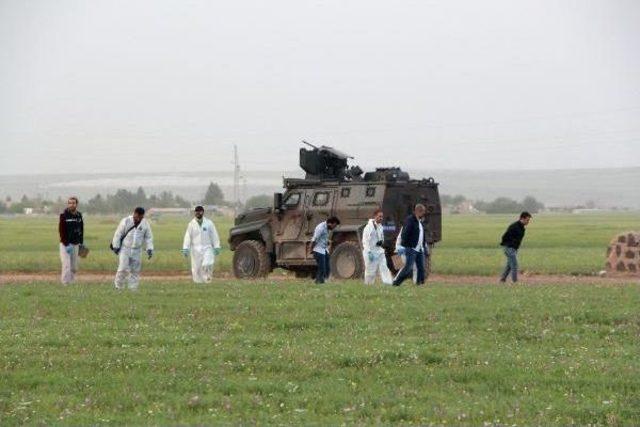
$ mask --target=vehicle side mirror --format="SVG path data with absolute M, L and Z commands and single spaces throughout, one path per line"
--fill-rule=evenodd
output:
M 283 194 L 281 193 L 274 193 L 274 211 L 279 211 L 283 210 Z

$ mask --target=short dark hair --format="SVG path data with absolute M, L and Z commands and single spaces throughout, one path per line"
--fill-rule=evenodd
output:
M 70 200 L 75 200 L 76 204 L 80 204 L 79 203 L 78 197 L 74 196 L 71 196 L 67 199 Z
M 380 208 L 376 208 L 373 212 L 373 217 L 374 217 L 379 213 L 383 213 L 383 210 Z
M 527 211 L 523 211 L 520 215 L 520 219 L 530 218 L 533 216 Z
M 328 223 L 330 223 L 338 225 L 340 224 L 340 220 L 335 216 L 331 216 L 325 221 Z
M 134 213 L 136 213 L 140 215 L 144 215 L 145 213 L 145 209 L 142 207 L 137 207 L 134 209 Z
M 199 205 L 195 207 L 194 211 L 196 212 L 200 211 L 204 212 L 204 207 Z

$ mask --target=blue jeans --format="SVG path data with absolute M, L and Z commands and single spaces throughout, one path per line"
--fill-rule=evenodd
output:
M 413 276 L 413 266 L 416 266 L 417 273 L 416 284 L 421 286 L 425 281 L 425 259 L 424 252 L 419 252 L 411 248 L 407 248 L 405 253 L 406 259 L 405 265 L 403 267 L 398 273 L 393 282 L 393 286 L 398 286 L 405 280 Z
M 328 254 L 324 253 L 313 252 L 314 257 L 317 265 L 316 277 L 315 278 L 315 283 L 321 284 L 325 282 L 328 278 L 330 274 L 330 266 L 329 259 L 330 259 Z
M 500 279 L 502 281 L 506 281 L 506 279 L 509 275 L 510 272 L 513 283 L 518 281 L 518 269 L 517 250 L 513 248 L 504 246 L 504 253 L 507 259 L 506 265 Z

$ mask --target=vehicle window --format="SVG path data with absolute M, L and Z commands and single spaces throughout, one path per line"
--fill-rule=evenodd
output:
M 286 198 L 284 202 L 285 207 L 286 206 L 297 206 L 300 200 L 300 193 L 290 193 Z
M 375 192 L 376 188 L 374 187 L 368 187 L 366 190 L 366 197 L 373 197 L 375 196 Z
M 313 205 L 316 206 L 323 206 L 327 204 L 329 199 L 329 193 L 327 192 L 320 192 L 315 194 L 313 201 Z
M 348 198 L 350 195 L 350 188 L 346 187 L 341 189 L 341 197 L 344 198 Z

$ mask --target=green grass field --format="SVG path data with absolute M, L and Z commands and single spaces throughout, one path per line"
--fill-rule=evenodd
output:
M 193 424 L 383 424 L 634 425 L 640 424 L 640 285 L 598 286 L 569 285 L 516 287 L 491 285 L 465 286 L 431 284 L 425 288 L 365 287 L 358 282 L 328 284 L 320 287 L 294 281 L 226 283 L 198 286 L 187 283 L 144 283 L 139 293 L 115 293 L 110 283 L 61 286 L 55 284 L 7 285 L 0 287 L 0 425 Z
M 186 281 L 144 282 L 144 272 L 187 271 L 188 263 L 178 254 L 186 219 L 163 218 L 153 223 L 158 256 L 144 266 L 141 291 L 117 293 L 110 283 L 79 283 L 65 288 L 56 283 L 35 282 L 0 286 L 0 425 L 45 424 L 323 424 L 553 424 L 636 425 L 640 423 L 640 285 L 635 279 L 613 285 L 555 284 L 536 286 L 496 286 L 492 278 L 475 285 L 430 284 L 426 287 L 365 287 L 357 281 L 314 286 L 309 281 L 220 281 L 201 287 Z M 605 248 L 613 234 L 640 227 L 638 214 L 601 215 L 537 215 L 530 227 L 520 256 L 524 269 L 537 273 L 590 274 L 602 268 Z M 449 216 L 444 220 L 444 240 L 435 253 L 434 271 L 447 274 L 495 275 L 503 261 L 497 242 L 510 216 Z M 44 272 L 58 270 L 56 218 L 4 218 L 0 220 L 0 272 Z M 107 248 L 116 218 L 87 217 L 87 242 L 93 254 L 81 264 L 82 271 L 113 272 L 117 261 Z M 224 251 L 217 269 L 229 271 L 231 252 Z M 225 240 L 231 222 L 218 220 L 218 230 Z
M 613 236 L 620 232 L 640 228 L 640 213 L 616 213 L 591 215 L 536 215 L 528 230 L 520 256 L 522 268 L 533 273 L 560 274 L 592 274 L 603 269 L 606 247 Z M 513 217 L 496 215 L 462 216 L 451 215 L 444 217 L 443 240 L 434 251 L 433 266 L 435 273 L 448 274 L 495 275 L 502 265 L 503 256 L 498 246 L 500 236 Z M 39 218 L 16 217 L 12 218 L 0 218 L 0 271 L 33 272 L 55 271 L 59 269 L 57 229 L 57 217 Z M 157 252 L 155 258 L 143 267 L 143 271 L 176 271 L 188 269 L 188 262 L 181 257 L 179 251 L 188 218 L 164 217 L 153 223 Z M 107 248 L 117 223 L 117 218 L 87 216 L 86 221 L 86 243 L 92 250 L 90 257 L 81 263 L 81 271 L 110 272 L 114 270 L 117 264 L 115 256 Z M 230 271 L 232 253 L 226 249 L 217 262 L 217 271 Z M 231 223 L 230 219 L 217 219 L 217 227 L 225 245 Z

